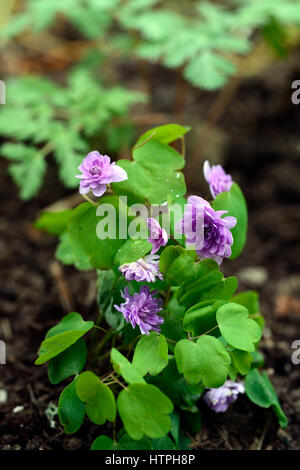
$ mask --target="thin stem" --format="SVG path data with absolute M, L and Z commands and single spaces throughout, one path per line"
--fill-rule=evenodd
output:
M 100 352 L 108 341 L 115 335 L 119 334 L 126 326 L 126 322 L 121 329 L 117 330 L 109 330 L 104 336 L 100 342 L 99 342 L 95 351 L 95 358 L 94 363 L 99 359 L 100 359 L 107 356 L 110 353 L 108 352 L 103 355 L 99 357 L 99 354 Z
M 170 339 L 165 337 L 166 341 L 171 342 L 176 344 L 176 341 Z
M 52 142 L 50 140 L 39 152 L 43 158 L 47 156 L 54 148 L 54 146 Z
M 182 247 L 182 245 L 176 240 L 172 234 L 170 234 L 170 239 L 171 239 L 178 245 Z
M 206 335 L 212 331 L 218 328 L 219 326 L 217 325 L 215 326 L 209 330 L 202 334 L 198 336 L 192 337 L 189 336 L 189 332 L 188 335 L 188 339 L 192 340 L 197 339 L 205 335 Z
M 156 133 L 156 131 L 153 131 L 153 132 L 149 137 L 139 144 L 135 145 L 133 148 L 133 150 L 137 149 L 141 147 L 147 143 L 148 141 L 152 139 L 152 138 Z
M 113 381 L 107 382 L 103 382 L 104 384 L 108 386 L 113 385 L 117 383 L 119 383 L 115 380 Z
M 86 200 L 95 206 L 96 206 L 98 205 L 94 202 L 96 201 L 94 201 L 85 194 L 81 194 Z
M 98 329 L 104 332 L 104 333 L 108 333 L 108 330 L 105 329 L 95 324 L 94 323 L 94 328 Z
M 124 389 L 126 389 L 126 386 L 120 381 L 119 381 L 117 377 L 115 377 L 116 382 Z
M 106 380 L 110 377 L 113 377 L 114 375 L 114 371 L 109 371 L 109 372 L 100 377 L 100 379 L 101 381 Z

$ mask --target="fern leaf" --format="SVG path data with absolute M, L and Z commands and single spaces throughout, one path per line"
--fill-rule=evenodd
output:
M 42 184 L 44 175 L 46 168 L 46 163 L 44 157 L 36 148 L 27 146 L 20 144 L 7 144 L 1 147 L 1 154 L 11 160 L 15 160 L 19 161 L 9 166 L 9 172 L 15 182 L 20 188 L 20 196 L 23 200 L 27 200 L 36 195 Z

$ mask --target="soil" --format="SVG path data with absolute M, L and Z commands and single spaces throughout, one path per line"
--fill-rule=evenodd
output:
M 289 420 L 289 427 L 284 431 L 279 428 L 275 416 L 270 410 L 258 408 L 243 396 L 224 414 L 215 414 L 202 403 L 203 429 L 193 440 L 193 447 L 197 449 L 300 449 L 300 366 L 292 363 L 292 342 L 300 338 L 300 246 L 299 237 L 300 215 L 300 108 L 290 103 L 290 82 L 298 76 L 294 67 L 283 83 L 273 83 L 273 74 L 250 80 L 240 86 L 218 127 L 213 131 L 208 147 L 197 149 L 197 142 L 188 145 L 188 152 L 200 157 L 188 162 L 186 176 L 192 191 L 207 196 L 207 188 L 202 182 L 201 168 L 205 157 L 221 161 L 245 191 L 249 209 L 249 235 L 245 250 L 237 260 L 223 265 L 225 273 L 238 274 L 241 289 L 257 289 L 260 295 L 262 312 L 267 324 L 260 349 L 265 357 L 265 367 L 275 387 Z M 55 428 L 51 427 L 45 411 L 50 402 L 56 403 L 62 387 L 49 385 L 46 366 L 37 367 L 33 365 L 40 342 L 47 330 L 71 309 L 82 313 L 86 319 L 94 319 L 98 313 L 95 301 L 95 273 L 80 271 L 54 263 L 56 239 L 33 229 L 32 223 L 41 209 L 71 193 L 57 184 L 55 169 L 50 165 L 45 184 L 38 197 L 27 203 L 20 201 L 16 194 L 16 189 L 6 171 L 6 161 L 0 160 L 0 191 L 1 205 L 0 228 L 0 335 L 7 345 L 7 365 L 0 365 L 0 389 L 7 391 L 7 402 L 0 404 L 0 449 L 56 450 L 63 449 L 88 449 L 93 440 L 100 432 L 98 427 L 86 422 L 78 433 L 71 436 L 65 435 L 55 416 Z M 181 122 L 192 125 L 194 138 L 206 113 L 207 105 L 212 104 L 217 95 L 190 89 L 187 108 L 180 117 Z M 169 114 L 172 98 L 165 87 L 159 94 L 153 94 L 152 110 Z M 168 74 L 163 83 L 169 83 Z M 157 77 L 161 70 L 155 68 Z

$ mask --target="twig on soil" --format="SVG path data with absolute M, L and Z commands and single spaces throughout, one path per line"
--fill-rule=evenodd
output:
M 252 451 L 253 450 L 262 450 L 263 443 L 270 423 L 270 414 L 269 414 L 263 429 L 262 432 L 262 433 L 259 439 L 256 438 L 251 446 Z
M 50 265 L 50 271 L 53 277 L 56 282 L 59 293 L 60 302 L 64 311 L 69 312 L 73 311 L 73 301 L 71 293 L 67 284 L 65 280 L 62 268 L 58 261 L 52 261 Z
M 224 441 L 227 446 L 228 449 L 231 450 L 232 450 L 232 446 L 230 444 L 228 439 L 228 435 L 227 431 L 220 428 L 219 427 L 218 431 L 220 435 Z
M 36 398 L 34 394 L 33 388 L 32 388 L 31 384 L 27 384 L 27 387 L 31 401 L 35 406 L 37 403 Z

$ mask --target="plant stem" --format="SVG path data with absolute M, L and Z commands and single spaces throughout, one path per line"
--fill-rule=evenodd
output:
M 97 206 L 96 202 L 95 202 L 85 194 L 82 194 L 83 197 L 89 202 L 95 206 Z
M 135 145 L 133 148 L 133 150 L 137 149 L 141 147 L 147 143 L 156 133 L 156 131 L 154 131 L 149 137 L 139 144 Z
M 101 351 L 106 344 L 113 336 L 118 334 L 125 328 L 126 324 L 126 322 L 121 329 L 117 330 L 109 330 L 103 337 L 101 341 L 100 341 L 95 349 L 95 355 L 94 364 L 100 359 L 105 357 L 109 355 L 110 353 L 110 351 L 108 351 L 101 356 L 99 356 L 100 351 Z
M 108 333 L 108 330 L 105 329 L 101 327 L 96 324 L 94 324 L 94 328 L 98 329 L 104 332 L 104 333 Z
M 202 334 L 198 336 L 194 337 L 190 337 L 189 334 L 187 335 L 189 336 L 188 339 L 192 340 L 197 339 L 205 335 L 206 335 L 212 331 L 218 328 L 218 325 L 215 326 L 209 330 Z
M 176 240 L 172 234 L 170 234 L 170 239 L 171 239 L 178 245 L 182 247 L 182 245 Z

